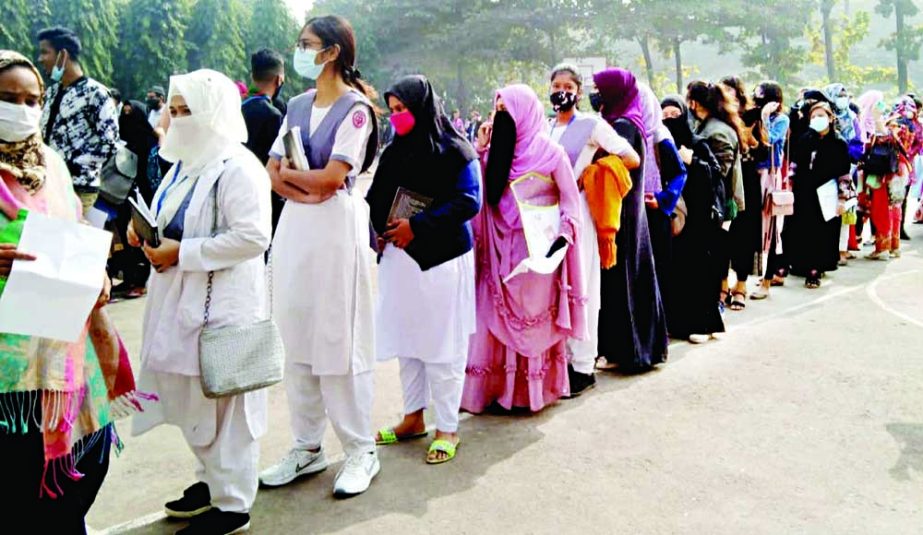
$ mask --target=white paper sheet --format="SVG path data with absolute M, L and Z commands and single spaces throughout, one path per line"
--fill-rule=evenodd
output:
M 33 212 L 27 216 L 18 248 L 37 257 L 36 261 L 15 261 L 0 300 L 0 332 L 19 334 L 73 342 L 78 340 L 102 288 L 106 263 L 111 243 L 111 233 L 86 225 L 52 218 Z
M 837 210 L 839 199 L 837 183 L 836 179 L 832 179 L 821 186 L 817 189 L 818 198 L 825 221 L 829 221 L 837 216 Z

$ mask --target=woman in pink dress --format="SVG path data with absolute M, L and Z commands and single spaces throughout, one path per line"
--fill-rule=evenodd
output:
M 545 133 L 543 108 L 534 91 L 526 85 L 512 85 L 499 91 L 495 100 L 496 118 L 479 129 L 477 147 L 484 167 L 486 204 L 473 222 L 476 244 L 477 332 L 471 337 L 465 385 L 461 408 L 477 414 L 495 402 L 503 408 L 524 407 L 536 412 L 569 392 L 565 343 L 568 338 L 586 337 L 585 310 L 586 296 L 580 295 L 581 275 L 578 233 L 579 193 L 569 160 L 564 150 Z M 505 280 L 517 265 L 529 255 L 518 204 L 510 185 L 530 173 L 551 181 L 549 188 L 558 199 L 560 214 L 560 231 L 547 256 L 566 245 L 568 249 L 562 262 L 551 274 L 545 275 L 530 271 Z

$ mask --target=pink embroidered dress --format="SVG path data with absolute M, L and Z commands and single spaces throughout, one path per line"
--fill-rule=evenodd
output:
M 569 393 L 565 344 L 568 338 L 586 338 L 585 296 L 580 294 L 582 288 L 578 233 L 579 193 L 569 160 L 564 150 L 545 133 L 543 109 L 534 91 L 526 85 L 513 85 L 497 92 L 516 124 L 516 142 L 510 176 L 510 182 L 529 173 L 536 173 L 552 179 L 558 188 L 561 217 L 561 234 L 569 244 L 569 249 L 560 267 L 553 274 L 543 275 L 529 272 L 504 282 L 505 277 L 529 254 L 518 207 L 511 189 L 507 187 L 498 205 L 485 204 L 473 223 L 475 237 L 477 330 L 470 340 L 466 378 L 461 408 L 477 414 L 494 402 L 505 408 L 526 407 L 536 412 Z M 482 154 L 482 166 L 486 167 L 487 153 Z

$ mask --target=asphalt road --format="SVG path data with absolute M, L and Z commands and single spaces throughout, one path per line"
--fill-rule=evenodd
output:
M 923 227 L 916 225 L 902 259 L 885 262 L 858 260 L 827 277 L 821 290 L 808 291 L 793 277 L 766 302 L 750 302 L 746 312 L 728 312 L 729 331 L 722 339 L 702 346 L 674 343 L 668 364 L 637 378 L 600 373 L 598 388 L 577 400 L 563 401 L 537 415 L 490 415 L 464 418 L 460 430 L 463 442 L 455 462 L 434 467 L 423 464 L 426 440 L 381 449 L 382 472 L 367 494 L 340 502 L 330 495 L 337 466 L 286 488 L 259 493 L 253 512 L 252 533 L 435 533 L 844 534 L 919 534 L 923 529 Z M 161 506 L 193 482 L 194 460 L 177 429 L 162 427 L 140 438 L 129 437 L 127 424 L 122 425 L 126 450 L 116 461 L 87 521 L 98 532 L 166 535 L 184 525 L 162 520 Z M 288 414 L 282 387 L 271 389 L 270 431 L 262 441 L 262 467 L 271 464 L 289 448 Z M 377 368 L 374 425 L 394 424 L 402 408 L 396 364 Z M 112 305 L 117 321 L 135 354 L 140 342 L 141 301 Z M 330 429 L 326 448 L 339 455 L 339 446 Z

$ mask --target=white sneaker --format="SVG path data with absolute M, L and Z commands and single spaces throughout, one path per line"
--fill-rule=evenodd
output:
M 304 475 L 314 474 L 325 470 L 328 464 L 322 449 L 317 452 L 293 449 L 277 464 L 261 472 L 259 476 L 260 483 L 267 487 L 276 487 L 285 485 Z
M 380 464 L 376 451 L 348 456 L 336 477 L 334 487 L 334 496 L 342 498 L 354 496 L 366 492 L 372 480 L 380 472 Z
M 703 334 L 693 334 L 689 336 L 688 341 L 692 344 L 702 344 L 706 343 L 712 339 L 711 335 Z

